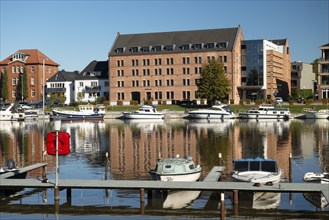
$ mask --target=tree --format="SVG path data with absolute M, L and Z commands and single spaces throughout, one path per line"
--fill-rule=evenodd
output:
M 208 103 L 213 104 L 217 100 L 221 100 L 226 99 L 230 91 L 230 83 L 225 73 L 223 64 L 215 61 L 212 61 L 208 64 L 204 64 L 203 67 L 202 73 L 197 85 L 198 89 L 198 95 L 200 98 L 204 98 L 208 100 Z
M 4 71 L 1 75 L 1 98 L 3 98 L 3 100 L 7 100 L 8 98 L 8 80 L 6 70 L 5 68 Z

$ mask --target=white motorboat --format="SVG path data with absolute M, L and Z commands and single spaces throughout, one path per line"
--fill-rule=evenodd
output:
M 223 104 L 219 102 L 216 102 L 216 104 L 206 109 L 201 109 L 195 110 L 188 112 L 188 114 L 187 118 L 198 119 L 231 119 L 235 117 L 235 115 L 231 110 L 228 105 Z
M 233 160 L 233 167 L 232 176 L 233 180 L 238 181 L 256 183 L 263 184 L 267 184 L 276 183 L 280 182 L 282 173 L 281 169 L 278 168 L 276 160 L 267 159 L 259 158 L 253 159 L 245 159 Z
M 329 109 L 325 109 L 317 110 L 319 111 L 309 108 L 305 108 L 303 111 L 303 113 L 306 119 L 329 119 Z
M 164 202 L 163 203 L 163 208 L 177 209 L 181 209 L 186 207 L 190 204 L 196 199 L 197 199 L 201 192 L 202 191 L 172 191 L 168 192 L 167 196 Z
M 178 154 L 175 158 L 161 159 L 157 160 L 157 164 L 155 169 L 149 172 L 153 180 L 168 181 L 197 181 L 200 177 L 202 169 L 200 165 L 195 165 L 195 164 L 191 157 L 185 158 L 180 158 Z
M 148 105 L 144 105 L 135 111 L 127 111 L 123 112 L 123 118 L 126 119 L 162 119 L 164 118 L 165 110 L 158 112 L 154 106 Z
M 25 115 L 23 111 L 20 111 L 20 109 L 15 107 L 14 103 L 12 103 L 7 106 L 3 108 L 0 109 L 0 121 L 15 121 L 24 120 L 25 116 Z
M 291 114 L 289 109 L 288 108 L 284 108 L 273 106 L 259 106 L 259 108 L 257 109 L 252 109 L 245 112 L 239 113 L 239 118 L 244 119 L 284 119 L 286 120 L 290 118 Z
M 103 118 L 105 114 L 105 107 L 103 106 L 96 106 L 88 104 L 86 105 L 78 105 L 79 109 L 78 111 L 74 110 L 69 111 L 69 110 L 62 110 L 53 109 L 51 118 L 53 118 L 57 117 L 63 119 L 61 120 L 69 119 L 67 120 L 72 120 L 76 119 L 79 120 L 98 119 L 103 119 Z
M 306 182 L 317 182 L 325 184 L 329 184 L 329 174 L 328 172 L 318 173 L 310 172 L 308 172 L 304 174 L 303 180 Z

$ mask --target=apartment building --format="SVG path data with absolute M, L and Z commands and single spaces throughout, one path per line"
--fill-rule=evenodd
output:
M 245 99 L 274 99 L 274 97 L 288 97 L 291 91 L 290 84 L 290 68 L 291 70 L 289 46 L 287 39 L 269 40 L 245 40 L 243 43 L 241 48 L 242 52 L 241 86 L 238 88 L 242 98 Z
M 240 97 L 238 89 L 241 83 L 241 42 L 243 41 L 242 28 L 239 26 L 235 28 L 170 32 L 156 33 L 130 34 L 122 35 L 119 32 L 109 53 L 109 78 L 110 90 L 109 97 L 110 105 L 116 105 L 120 103 L 124 105 L 128 105 L 133 101 L 140 103 L 147 101 L 153 101 L 153 103 L 171 104 L 178 100 L 188 99 L 200 101 L 197 92 L 197 81 L 200 77 L 203 65 L 208 63 L 212 60 L 216 60 L 223 63 L 226 74 L 231 83 L 231 91 L 227 99 L 239 103 Z
M 2 97 L 5 95 L 1 94 L 2 100 L 7 102 L 22 101 L 31 102 L 42 101 L 43 93 L 43 87 L 48 79 L 58 72 L 58 64 L 52 60 L 40 51 L 36 49 L 30 49 L 26 50 L 19 50 L 14 53 L 0 62 L 1 78 L 5 74 L 7 77 L 7 82 L 0 82 L 3 83 L 7 83 L 8 87 L 8 97 Z M 24 84 L 27 85 L 27 91 L 23 91 L 24 89 Z M 24 71 L 26 74 L 26 79 L 24 79 Z M 24 93 L 27 93 L 27 97 L 24 97 Z
M 329 99 L 329 43 L 324 45 L 323 44 L 320 48 L 321 52 L 321 57 L 318 62 L 318 93 L 319 99 Z
M 313 66 L 310 64 L 305 63 L 298 61 L 296 61 L 291 63 L 291 88 L 297 90 L 305 90 L 305 89 L 314 91 L 314 82 L 316 81 L 315 74 L 313 71 Z

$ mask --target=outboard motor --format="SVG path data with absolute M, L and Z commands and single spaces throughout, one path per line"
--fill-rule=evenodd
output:
M 16 167 L 15 162 L 11 159 L 10 159 L 6 161 L 7 169 L 16 169 Z

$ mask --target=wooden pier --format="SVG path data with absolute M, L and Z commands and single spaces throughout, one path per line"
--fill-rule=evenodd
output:
M 218 180 L 225 167 L 215 166 L 202 181 L 194 182 L 168 182 L 140 180 L 97 180 L 75 179 L 60 179 L 58 183 L 58 190 L 63 189 L 67 189 L 67 199 L 71 200 L 71 189 L 128 189 L 139 190 L 140 194 L 141 210 L 144 206 L 144 191 L 159 190 L 180 190 L 203 191 L 222 192 L 221 200 L 221 204 L 225 204 L 224 199 L 224 192 L 233 192 L 233 200 L 234 205 L 238 205 L 238 197 L 236 196 L 239 191 L 262 192 L 294 193 L 322 193 L 329 202 L 329 184 L 309 183 L 278 183 L 271 185 L 256 185 L 252 183 L 238 182 L 218 182 Z M 54 179 L 49 182 L 44 182 L 34 179 L 8 179 L 1 174 L 0 187 L 1 189 L 12 188 L 26 188 L 49 189 L 55 189 Z M 41 167 L 45 164 L 36 164 L 34 167 Z M 30 170 L 33 167 L 29 167 Z

